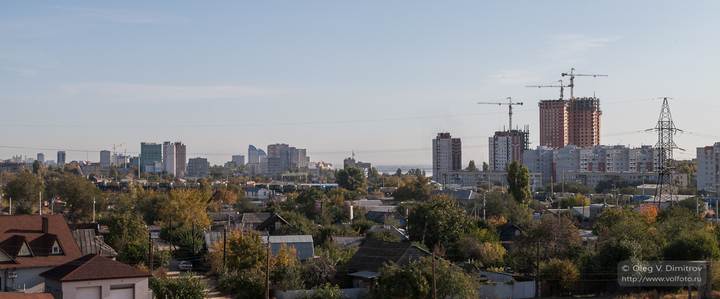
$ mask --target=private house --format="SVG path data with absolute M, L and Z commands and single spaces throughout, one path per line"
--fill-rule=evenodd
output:
M 81 252 L 65 220 L 61 214 L 54 215 L 22 215 L 0 216 L 0 274 L 0 292 L 24 291 L 26 293 L 42 293 L 45 289 L 45 280 L 39 274 L 56 267 L 81 257 Z
M 114 260 L 118 255 L 116 251 L 102 240 L 100 235 L 96 235 L 96 230 L 92 229 L 77 229 L 72 231 L 73 236 L 80 249 L 82 255 L 93 254 L 97 254 Z
M 245 194 L 245 197 L 254 200 L 266 201 L 270 199 L 274 193 L 274 192 L 268 189 L 263 188 L 253 187 L 254 188 L 249 188 L 244 190 Z
M 124 299 L 153 299 L 153 293 L 148 288 L 148 280 L 151 275 L 150 273 L 95 254 L 89 254 L 44 272 L 39 275 L 45 278 L 45 291 L 52 294 L 54 299 L 67 299 L 78 298 L 99 299 L 103 298 Z
M 398 242 L 390 242 L 368 239 L 358 250 L 348 262 L 347 265 L 349 272 L 349 276 L 353 277 L 353 287 L 357 288 L 369 286 L 373 279 L 379 276 L 379 269 L 382 268 L 384 263 L 389 262 L 393 262 L 399 265 L 406 265 L 415 260 L 425 257 L 430 257 L 431 253 L 410 243 Z
M 298 260 L 304 261 L 310 258 L 314 257 L 314 243 L 311 235 L 290 235 L 286 236 L 262 236 L 262 243 L 267 244 L 269 238 L 271 249 L 271 254 L 275 255 L 283 244 L 289 247 L 294 247 L 296 251 Z M 205 231 L 204 233 L 206 250 L 212 250 L 213 245 L 222 241 L 225 233 L 221 231 Z

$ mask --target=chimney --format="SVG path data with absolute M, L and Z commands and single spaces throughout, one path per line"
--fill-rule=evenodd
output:
M 45 234 L 49 233 L 48 232 L 49 223 L 49 219 L 46 217 L 41 217 L 42 219 L 42 232 Z

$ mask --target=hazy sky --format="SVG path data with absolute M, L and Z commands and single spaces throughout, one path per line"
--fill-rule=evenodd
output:
M 605 74 L 609 77 L 575 77 L 575 96 L 597 96 L 601 101 L 602 117 L 601 142 L 608 145 L 621 144 L 633 147 L 656 144 L 657 133 L 643 131 L 656 126 L 662 102 L 658 97 L 669 97 L 675 125 L 685 132 L 674 137 L 677 144 L 688 151 L 674 153 L 677 159 L 694 159 L 695 148 L 720 142 L 720 26 L 719 1 L 193 1 L 3 1 L 0 6 L 0 159 L 43 152 L 47 160 L 55 160 L 57 150 L 67 150 L 67 160 L 99 160 L 99 151 L 125 142 L 119 151 L 137 156 L 141 142 L 181 141 L 187 145 L 188 157 L 207 157 L 212 164 L 223 164 L 234 154 L 247 155 L 248 144 L 265 149 L 268 144 L 283 143 L 306 149 L 312 161 L 325 161 L 338 165 L 354 151 L 358 160 L 375 164 L 431 164 L 431 140 L 441 131 L 463 139 L 463 164 L 488 160 L 488 137 L 508 124 L 507 105 L 478 105 L 477 101 L 504 102 L 508 96 L 525 105 L 514 107 L 513 125 L 530 127 L 531 148 L 539 145 L 537 101 L 559 97 L 559 88 L 526 88 L 525 85 L 555 85 L 572 67 L 579 73 Z

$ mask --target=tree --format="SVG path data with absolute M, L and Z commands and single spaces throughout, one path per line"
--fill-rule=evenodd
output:
M 125 213 L 111 216 L 108 225 L 108 230 L 104 235 L 105 242 L 116 250 L 118 254 L 117 260 L 121 262 L 133 265 L 142 264 L 147 260 L 148 254 L 149 233 L 140 215 L 136 214 Z
M 161 204 L 158 216 L 164 223 L 169 223 L 170 219 L 179 226 L 190 226 L 193 224 L 198 228 L 206 228 L 210 226 L 211 220 L 206 210 L 206 204 L 209 198 L 205 193 L 200 190 L 187 190 L 175 189 L 171 191 L 169 199 L 165 201 Z
M 474 160 L 470 160 L 468 167 L 464 170 L 471 172 L 475 172 L 480 170 L 476 167 L 475 162 Z
M 14 214 L 27 214 L 32 213 L 33 207 L 37 206 L 38 200 L 40 193 L 44 191 L 45 183 L 42 178 L 28 171 L 23 170 L 7 183 L 4 188 L 5 196 L 13 200 L 13 210 Z
M 299 295 L 292 298 L 299 299 L 337 299 L 350 298 L 344 294 L 337 285 L 333 285 L 329 283 L 325 283 L 314 287 L 309 291 L 304 291 Z
M 414 180 L 409 183 L 404 185 L 399 188 L 393 193 L 393 197 L 397 200 L 403 201 L 404 200 L 408 200 L 427 201 L 430 197 L 430 193 L 432 189 L 429 184 L 430 180 L 426 178 L 422 175 L 418 175 Z
M 466 213 L 456 205 L 455 200 L 450 197 L 431 197 L 427 202 L 417 205 L 410 213 L 408 217 L 408 233 L 411 240 L 419 241 L 426 245 L 428 248 L 432 248 L 436 245 L 447 247 L 458 241 L 462 235 L 469 231 L 472 225 L 470 220 Z
M 489 171 L 489 164 L 487 162 L 483 162 L 482 169 L 482 171 L 486 172 Z
M 574 195 L 567 197 L 563 198 L 561 202 L 560 208 L 562 209 L 583 206 L 587 206 L 591 203 L 590 202 L 588 198 L 582 194 L 574 194 Z
M 336 181 L 339 187 L 346 189 L 350 191 L 362 190 L 367 188 L 365 176 L 362 169 L 355 167 L 349 166 L 344 169 L 338 170 L 336 176 Z
M 432 267 L 433 261 L 429 258 L 423 258 L 411 262 L 407 265 L 401 266 L 393 263 L 387 264 L 379 271 L 379 277 L 375 279 L 375 284 L 371 290 L 372 297 L 380 299 L 389 298 L 433 298 L 432 291 Z M 477 288 L 475 279 L 456 266 L 442 259 L 435 260 L 436 270 L 436 278 L 437 298 L 472 298 L 476 296 L 477 292 Z
M 530 272 L 534 271 L 537 260 L 536 250 L 540 249 L 540 256 L 541 260 L 548 260 L 553 258 L 571 260 L 577 259 L 580 255 L 582 251 L 582 241 L 577 232 L 577 227 L 573 224 L 573 220 L 567 217 L 546 216 L 539 223 L 525 231 L 517 240 L 515 246 L 513 246 L 511 255 L 513 259 L 514 268 Z
M 103 212 L 105 204 L 105 197 L 103 197 L 101 191 L 91 182 L 83 177 L 68 172 L 61 175 L 60 180 L 52 181 L 48 184 L 49 193 L 58 197 L 65 202 L 65 208 L 70 222 L 74 222 L 91 221 L 93 214 L 93 200 L 95 200 L 95 209 Z
M 365 236 L 369 239 L 380 240 L 380 241 L 399 242 L 401 241 L 399 236 L 393 231 L 389 229 L 374 229 L 376 230 L 368 231 Z
M 555 280 L 559 282 L 561 288 L 566 291 L 571 291 L 575 287 L 575 283 L 580 277 L 580 273 L 576 266 L 571 262 L 567 260 L 561 260 L 553 258 L 542 267 L 541 274 L 545 280 L 546 279 Z
M 517 161 L 513 161 L 508 167 L 508 172 L 507 176 L 508 184 L 508 191 L 513 197 L 517 202 L 525 205 L 529 203 L 532 198 L 532 193 L 530 193 L 530 172 L 527 167 L 521 164 Z

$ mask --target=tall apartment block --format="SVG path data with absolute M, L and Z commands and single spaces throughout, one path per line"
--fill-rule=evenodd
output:
M 516 161 L 522 162 L 524 151 L 528 149 L 529 145 L 529 129 L 527 125 L 524 131 L 519 130 L 503 131 L 496 131 L 494 137 L 489 137 L 489 170 L 498 172 L 501 171 L 506 171 L 506 165 Z
M 64 151 L 58 151 L 57 154 L 57 166 L 63 166 L 66 162 L 66 152 Z
M 442 172 L 462 170 L 462 153 L 461 138 L 452 138 L 450 133 L 438 133 L 437 137 L 432 142 L 433 176 L 436 177 Z
M 592 97 L 588 98 L 578 98 L 567 100 L 545 100 L 539 102 L 540 146 L 544 146 L 552 148 L 562 148 L 568 145 L 574 145 L 578 147 L 586 147 L 600 145 L 600 125 L 602 112 L 599 106 L 599 99 Z
M 111 152 L 107 150 L 103 150 L 101 151 L 100 152 L 100 161 L 99 163 L 100 167 L 109 167 L 111 164 Z
M 147 172 L 149 171 L 153 173 L 161 171 L 162 163 L 162 144 L 150 143 L 142 142 L 141 145 L 140 163 L 139 168 L 142 172 Z
M 703 190 L 716 192 L 720 191 L 720 142 L 716 142 L 713 146 L 699 147 L 697 149 L 697 190 Z
M 171 174 L 178 178 L 183 178 L 186 167 L 187 162 L 186 157 L 186 146 L 180 142 L 173 143 L 165 140 L 162 147 L 163 151 L 162 157 L 163 169 L 167 174 Z
M 41 162 L 41 164 L 45 162 L 44 155 L 43 153 L 38 153 L 37 156 L 37 162 L 38 160 L 40 164 Z
M 187 173 L 188 177 L 195 178 L 203 178 L 208 175 L 209 163 L 206 158 L 196 157 L 198 158 L 192 158 L 188 160 L 187 167 Z

